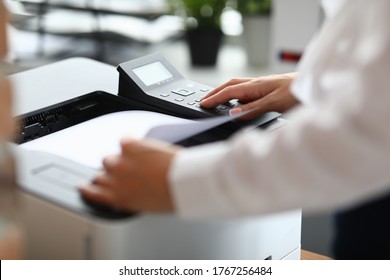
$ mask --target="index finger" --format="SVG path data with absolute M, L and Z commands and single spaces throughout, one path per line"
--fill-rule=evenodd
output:
M 208 95 L 203 96 L 202 100 L 204 100 L 216 94 L 221 91 L 227 87 L 234 85 L 240 84 L 249 81 L 253 79 L 251 78 L 234 78 L 223 84 L 214 89 L 207 94 Z
M 234 84 L 227 87 L 226 87 L 212 96 L 208 98 L 204 98 L 201 102 L 201 106 L 205 108 L 212 108 L 225 103 L 231 100 L 236 99 L 241 100 L 245 100 L 254 99 L 249 97 L 254 94 L 253 93 L 253 88 L 249 82 L 243 82 L 245 83 Z

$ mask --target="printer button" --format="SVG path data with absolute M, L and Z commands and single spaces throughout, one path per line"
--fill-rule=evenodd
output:
M 178 89 L 170 91 L 175 94 L 183 96 L 187 96 L 191 95 L 195 93 L 195 91 L 187 89 L 183 89 L 185 88 L 181 89 Z

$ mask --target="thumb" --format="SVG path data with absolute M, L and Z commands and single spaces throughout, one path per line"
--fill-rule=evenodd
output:
M 247 120 L 252 119 L 258 116 L 267 112 L 271 111 L 264 100 L 256 100 L 256 101 L 245 104 L 238 106 L 237 106 L 229 111 L 229 114 L 233 116 L 233 115 L 242 114 L 240 113 L 244 114 L 237 119 L 241 120 Z

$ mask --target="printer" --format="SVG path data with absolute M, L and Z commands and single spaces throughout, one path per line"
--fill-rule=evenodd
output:
M 165 60 L 159 55 L 153 55 L 119 65 L 119 90 L 118 85 L 118 72 L 111 66 L 85 58 L 73 58 L 9 76 L 14 84 L 16 102 L 15 110 L 20 122 L 20 135 L 12 146 L 17 162 L 19 193 L 22 207 L 21 214 L 26 238 L 25 259 L 259 259 L 300 259 L 301 210 L 265 216 L 226 220 L 192 221 L 183 219 L 174 214 L 164 214 L 124 213 L 117 209 L 99 206 L 83 200 L 77 189 L 80 184 L 94 177 L 97 170 L 77 162 L 47 152 L 26 150 L 21 144 L 39 139 L 84 122 L 109 113 L 131 110 L 141 110 L 170 113 L 170 98 L 181 100 L 199 89 L 204 93 L 209 87 L 187 80 Z M 188 146 L 224 139 L 239 128 L 237 124 L 229 123 L 201 133 L 179 143 Z M 255 121 L 257 126 L 270 128 L 279 115 L 272 113 Z M 221 107 L 217 112 L 204 112 L 197 110 L 190 118 L 194 118 L 224 113 Z M 140 98 L 131 99 L 129 95 L 142 90 L 151 99 L 144 103 Z M 169 104 L 157 109 L 156 104 L 161 103 L 151 98 L 164 98 Z M 172 108 L 179 110 L 182 101 L 177 101 Z M 145 72 L 153 76 L 144 80 Z M 189 106 L 186 111 L 191 114 Z

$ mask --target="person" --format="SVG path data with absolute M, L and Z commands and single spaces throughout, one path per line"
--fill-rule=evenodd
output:
M 12 138 L 15 128 L 15 124 L 12 112 L 12 90 L 10 82 L 3 78 L 2 70 L 0 64 L 0 259 L 17 259 L 22 257 L 22 234 L 20 230 L 15 224 L 13 218 L 14 201 L 16 189 L 12 187 L 14 183 L 13 180 L 13 161 L 5 146 L 5 141 Z M 2 1 L 0 1 L 0 59 L 2 59 L 6 56 L 7 52 L 6 20 L 7 16 L 5 8 Z
M 390 129 L 387 122 L 390 118 L 390 81 L 388 77 L 390 70 L 390 1 L 382 0 L 365 1 L 361 0 L 339 1 L 337 9 L 328 0 L 325 7 L 330 14 L 323 27 L 307 48 L 296 73 L 248 79 L 233 79 L 217 88 L 203 99 L 202 106 L 211 107 L 231 99 L 239 99 L 244 105 L 234 109 L 231 113 L 254 109 L 247 117 L 253 117 L 266 111 L 281 111 L 292 110 L 289 124 L 270 134 L 258 130 L 242 131 L 226 141 L 184 149 L 177 146 L 150 140 L 123 139 L 121 143 L 121 154 L 107 157 L 103 162 L 104 170 L 92 182 L 80 188 L 82 195 L 99 203 L 113 205 L 131 211 L 175 212 L 185 218 L 204 219 L 248 216 L 300 208 L 305 212 L 332 210 L 346 211 L 363 203 L 378 203 L 374 200 L 386 199 L 373 213 L 383 210 L 378 217 L 372 216 L 368 228 L 357 221 L 347 237 L 340 235 L 340 242 L 345 242 L 344 253 L 335 257 L 340 258 L 390 258 L 389 226 L 386 219 L 390 213 L 389 193 L 390 177 Z M 371 235 L 365 237 L 366 230 L 372 230 Z M 356 255 L 356 250 L 362 250 L 361 254 Z

